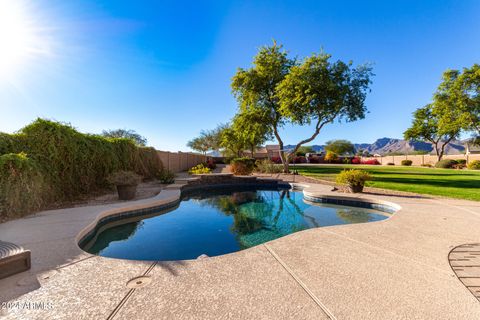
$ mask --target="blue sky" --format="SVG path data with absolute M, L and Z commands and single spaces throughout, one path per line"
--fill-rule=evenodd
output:
M 187 150 L 186 142 L 204 129 L 210 129 L 229 120 L 235 114 L 236 104 L 230 92 L 230 80 L 238 67 L 248 67 L 258 48 L 276 39 L 294 56 L 302 57 L 323 49 L 337 59 L 374 63 L 374 78 L 371 92 L 366 101 L 369 111 L 365 119 L 354 123 L 333 124 L 325 128 L 314 143 L 319 144 L 334 138 L 348 139 L 354 142 L 371 142 L 380 137 L 400 137 L 409 124 L 413 110 L 428 103 L 440 79 L 442 72 L 448 68 L 461 68 L 480 62 L 480 1 L 194 1 L 76 1 L 23 0 L 24 13 L 32 21 L 38 39 L 46 43 L 44 52 L 33 54 L 13 72 L 0 78 L 0 131 L 13 132 L 39 116 L 67 122 L 84 132 L 98 133 L 104 129 L 123 128 L 133 129 L 147 137 L 151 145 L 163 150 Z M 291 144 L 311 134 L 311 128 L 286 127 L 283 131 L 284 141 Z

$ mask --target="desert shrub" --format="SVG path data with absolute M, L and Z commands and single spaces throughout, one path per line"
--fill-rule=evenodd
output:
M 309 162 L 312 163 L 321 163 L 321 158 L 317 156 L 312 156 L 310 157 L 309 158 Z
M 262 160 L 257 160 L 255 163 L 255 169 L 257 172 L 266 173 L 281 173 L 283 169 L 282 166 L 274 163 L 270 160 L 269 159 L 266 159 Z
M 345 164 L 351 164 L 352 160 L 351 158 L 346 157 L 342 159 L 342 162 Z
M 413 162 L 411 161 L 413 160 L 402 160 L 401 163 L 402 166 L 411 166 Z
M 351 161 L 351 164 L 361 164 L 361 158 L 357 157 L 353 157 Z
M 235 158 L 230 162 L 231 170 L 235 175 L 248 175 L 252 173 L 254 168 L 255 162 L 255 160 L 251 158 Z
M 388 162 L 387 165 L 392 166 L 394 166 L 396 164 L 392 162 Z
M 206 165 L 202 163 L 195 166 L 188 170 L 189 174 L 209 174 L 211 173 L 211 169 L 206 166 Z
M 422 167 L 431 167 L 429 168 L 433 167 L 432 164 L 428 163 L 424 164 L 421 164 Z
M 435 165 L 436 168 L 452 168 L 458 163 L 454 160 L 450 159 L 445 159 L 438 161 Z
M 337 160 L 338 158 L 337 154 L 331 151 L 327 151 L 327 153 L 324 158 L 325 161 L 329 162 L 333 162 Z
M 205 162 L 205 166 L 213 170 L 214 169 L 216 168 L 216 164 L 214 160 L 210 158 L 211 159 L 209 159 Z
M 118 171 L 133 171 L 147 178 L 153 178 L 162 168 L 162 164 L 154 148 L 139 148 L 131 140 L 122 138 L 114 139 L 106 138 L 96 135 L 84 134 L 77 131 L 70 125 L 43 119 L 38 119 L 12 135 L 0 134 L 0 153 L 16 153 L 25 152 L 33 162 L 49 193 L 47 198 L 51 202 L 71 200 L 109 186 L 107 178 L 111 173 Z M 48 205 L 47 200 L 42 203 Z
M 372 165 L 380 165 L 380 162 L 376 159 L 369 159 L 367 160 L 361 161 L 361 164 Z
M 137 185 L 142 181 L 142 177 L 134 172 L 132 171 L 118 171 L 113 173 L 108 177 L 108 181 L 113 184 L 118 186 L 131 185 Z
M 468 169 L 475 170 L 480 170 L 480 160 L 473 160 L 475 161 L 471 161 L 468 165 Z
M 277 164 L 281 164 L 282 162 L 280 157 L 278 156 L 272 156 L 270 160 L 275 163 Z
M 467 163 L 466 159 L 456 159 L 455 162 L 456 160 L 457 164 L 461 164 L 466 165 Z
M 342 171 L 336 176 L 336 181 L 338 184 L 342 184 L 352 186 L 362 186 L 364 185 L 366 181 L 371 180 L 371 177 L 369 173 L 363 170 L 353 169 L 348 170 L 346 169 Z
M 296 156 L 292 159 L 292 163 L 298 164 L 299 163 L 305 163 L 307 162 L 305 156 Z
M 18 217 L 39 209 L 49 200 L 49 195 L 48 188 L 35 162 L 24 153 L 15 154 L 9 153 L 0 156 L 0 219 Z
M 171 184 L 175 182 L 175 174 L 171 171 L 167 169 L 164 169 L 158 172 L 156 177 L 161 183 L 166 184 Z

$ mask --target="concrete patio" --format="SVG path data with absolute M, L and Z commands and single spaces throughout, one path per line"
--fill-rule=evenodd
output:
M 21 245 L 32 252 L 32 269 L 0 281 L 0 301 L 4 302 L 0 314 L 4 319 L 480 319 L 480 302 L 471 287 L 480 286 L 480 266 L 469 266 L 465 272 L 472 276 L 467 284 L 462 283 L 450 266 L 449 252 L 459 245 L 480 243 L 480 202 L 367 193 L 353 196 L 397 203 L 402 209 L 388 219 L 378 222 L 318 228 L 299 232 L 244 251 L 211 258 L 172 262 L 142 262 L 113 259 L 90 255 L 77 247 L 78 234 L 101 214 L 110 213 L 129 207 L 145 207 L 173 201 L 179 197 L 180 190 L 174 186 L 164 190 L 154 198 L 114 204 L 47 211 L 29 217 L 0 224 L 0 239 Z M 343 196 L 326 185 L 310 184 L 308 194 Z M 128 280 L 145 275 L 151 282 L 137 288 L 127 287 Z

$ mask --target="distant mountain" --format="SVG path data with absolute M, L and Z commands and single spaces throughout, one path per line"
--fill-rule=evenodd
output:
M 380 154 L 382 155 L 390 153 L 411 153 L 420 151 L 433 152 L 433 148 L 432 143 L 420 141 L 409 141 L 401 139 L 388 138 L 384 137 L 376 140 L 375 142 L 370 144 L 366 143 L 354 143 L 355 149 L 358 150 L 363 150 L 373 154 Z M 464 152 L 464 141 L 454 140 L 446 148 L 446 154 L 460 154 Z M 324 145 L 313 145 L 312 148 L 317 152 L 324 151 Z M 294 148 L 294 145 L 286 145 L 284 149 L 289 149 Z

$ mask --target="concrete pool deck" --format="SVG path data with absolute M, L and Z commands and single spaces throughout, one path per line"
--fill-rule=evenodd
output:
M 0 318 L 13 319 L 480 319 L 480 302 L 456 276 L 449 263 L 449 254 L 455 247 L 466 244 L 480 243 L 480 202 L 446 199 L 436 199 L 402 195 L 365 194 L 348 195 L 330 191 L 331 187 L 319 184 L 310 184 L 309 193 L 316 195 L 346 196 L 390 202 L 400 205 L 401 209 L 389 219 L 377 222 L 326 227 L 305 230 L 243 251 L 211 258 L 172 262 L 143 262 L 104 258 L 86 253 L 77 247 L 78 234 L 95 220 L 102 212 L 169 202 L 178 197 L 180 192 L 175 187 L 164 190 L 154 198 L 114 204 L 45 211 L 29 217 L 0 224 L 0 239 L 21 245 L 32 252 L 32 269 L 0 281 Z M 146 275 L 152 281 L 143 287 L 131 288 L 126 285 L 129 280 Z M 475 275 L 480 267 L 471 266 L 468 271 Z M 469 281 L 474 285 L 480 280 L 472 276 Z

